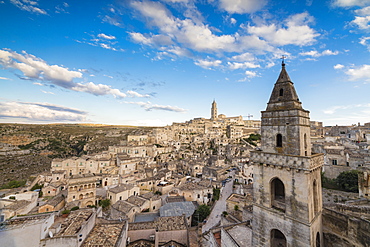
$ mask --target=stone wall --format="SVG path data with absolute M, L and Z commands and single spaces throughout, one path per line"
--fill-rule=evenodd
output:
M 323 213 L 324 243 L 326 247 L 336 247 L 363 246 L 367 247 L 370 246 L 370 221 L 364 219 L 356 218 L 343 214 L 332 209 L 324 208 Z

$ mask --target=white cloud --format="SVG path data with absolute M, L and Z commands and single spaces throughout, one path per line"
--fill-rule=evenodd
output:
M 98 37 L 110 40 L 112 40 L 116 39 L 116 37 L 112 35 L 108 35 L 101 33 L 97 35 L 99 36 Z
M 370 37 L 362 37 L 361 39 L 360 37 L 360 42 L 359 42 L 361 45 L 366 46 L 369 51 L 370 51 L 370 42 L 369 44 Z
M 311 51 L 299 53 L 299 55 L 304 56 L 318 57 L 325 56 L 333 55 L 337 55 L 340 53 L 337 51 L 325 50 L 321 52 L 321 53 L 315 50 L 313 50 Z
M 337 69 L 343 69 L 345 66 L 341 64 L 337 64 L 332 68 Z
M 73 80 L 77 78 L 82 78 L 82 73 L 78 71 L 70 71 L 69 69 L 55 65 L 49 65 L 43 60 L 23 51 L 23 55 L 9 50 L 0 50 L 0 65 L 6 68 L 17 69 L 24 73 L 24 75 L 30 79 L 33 79 L 50 83 L 73 91 L 84 92 L 95 95 L 111 95 L 115 97 L 122 98 L 129 96 L 130 97 L 149 97 L 149 95 L 143 95 L 129 90 L 126 95 L 118 89 L 115 89 L 108 85 L 102 84 L 96 84 L 92 82 L 84 83 L 75 83 Z M 42 85 L 41 83 L 36 85 Z
M 19 9 L 33 13 L 40 14 L 45 14 L 46 16 L 47 12 L 46 11 L 35 6 L 39 4 L 38 3 L 37 1 L 21 0 L 10 0 L 10 2 L 19 8 Z
M 17 69 L 24 73 L 25 76 L 34 79 L 42 80 L 50 82 L 54 84 L 65 88 L 69 88 L 73 83 L 73 78 L 82 78 L 82 73 L 77 71 L 72 71 L 67 68 L 61 67 L 57 65 L 49 65 L 43 60 L 25 52 L 23 52 L 23 55 L 10 50 L 0 50 L 0 63 L 3 67 L 8 68 Z
M 333 106 L 323 110 L 323 111 L 325 114 L 329 114 L 331 115 L 338 112 L 338 110 L 344 110 L 358 108 L 365 108 L 362 110 L 370 110 L 370 104 L 353 104 L 353 105 L 335 106 Z
M 204 68 L 209 69 L 212 67 L 217 67 L 221 65 L 222 63 L 222 61 L 220 60 L 210 60 L 209 58 L 206 60 L 198 60 L 194 63 L 197 65 Z
M 279 45 L 295 45 L 302 46 L 309 45 L 315 42 L 315 38 L 320 35 L 316 31 L 308 26 L 309 23 L 313 22 L 313 17 L 306 12 L 294 15 L 293 15 L 285 20 L 285 27 L 280 27 L 275 24 L 268 25 L 250 26 L 247 27 L 248 32 L 257 36 L 263 38 L 267 41 L 272 44 Z
M 234 70 L 238 69 L 255 68 L 259 68 L 260 66 L 260 65 L 249 62 L 240 63 L 238 62 L 229 62 L 227 63 L 229 68 L 229 69 Z
M 40 91 L 46 94 L 49 94 L 56 95 L 52 92 L 50 92 L 42 90 Z
M 368 30 L 369 29 L 370 31 L 370 15 L 368 16 L 363 17 L 359 16 L 356 16 L 354 20 L 350 22 L 352 23 L 352 24 L 357 26 L 360 29 L 364 30 Z
M 345 72 L 349 77 L 349 80 L 353 81 L 360 80 L 365 80 L 366 82 L 370 82 L 370 65 L 364 64 L 364 65 L 354 68 L 347 69 Z
M 252 71 L 246 71 L 245 74 L 248 78 L 253 78 L 258 76 L 256 72 Z
M 232 56 L 230 60 L 231 60 L 239 62 L 251 61 L 255 60 L 255 58 L 253 54 L 251 53 L 243 53 L 239 55 Z
M 261 9 L 267 4 L 267 0 L 220 0 L 220 8 L 223 9 L 229 13 L 239 13 L 237 14 L 251 13 L 255 12 Z
M 237 20 L 234 18 L 230 18 L 230 23 L 234 25 L 235 23 L 236 25 Z
M 11 79 L 4 77 L 0 77 L 0 80 L 11 80 Z
M 357 15 L 362 16 L 366 16 L 370 15 L 370 6 L 360 9 L 358 9 L 354 11 Z
M 369 4 L 369 0 L 334 0 L 333 5 L 339 7 L 351 7 L 358 6 L 362 7 L 367 5 Z
M 46 103 L 15 102 L 0 102 L 0 119 L 11 118 L 18 118 L 31 120 L 36 121 L 73 121 L 82 122 L 86 121 L 87 112 L 72 108 Z
M 129 97 L 133 97 L 146 98 L 150 97 L 150 95 L 146 94 L 145 95 L 138 93 L 134 91 L 129 90 L 129 91 L 126 92 L 126 93 Z
M 153 104 L 150 102 L 130 102 L 124 101 L 123 103 L 129 104 L 133 104 L 138 105 L 143 108 L 147 111 L 157 110 L 161 110 L 175 112 L 185 113 L 187 110 L 180 108 L 176 106 L 164 105 Z

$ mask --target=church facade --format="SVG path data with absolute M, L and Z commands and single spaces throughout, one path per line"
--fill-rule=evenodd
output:
M 296 92 L 293 83 L 290 79 L 283 62 L 280 74 L 275 84 L 269 101 L 266 110 L 262 111 L 261 134 L 261 150 L 251 152 L 251 161 L 254 165 L 254 180 L 253 227 L 252 246 L 286 246 L 291 247 L 304 246 L 323 247 L 322 215 L 321 168 L 324 162 L 323 154 L 311 154 L 309 111 L 303 109 Z

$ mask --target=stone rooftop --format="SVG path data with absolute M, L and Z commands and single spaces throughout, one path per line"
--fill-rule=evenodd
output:
M 64 195 L 60 193 L 61 194 L 59 194 L 46 202 L 44 205 L 45 205 L 48 204 L 46 205 L 56 206 L 61 202 L 64 200 L 65 200 L 65 196 Z
M 152 201 L 161 199 L 161 197 L 157 194 L 152 193 L 154 192 L 150 192 L 146 193 L 139 196 L 141 197 L 148 200 L 152 199 Z
M 186 201 L 184 197 L 185 196 L 169 196 L 166 198 L 166 202 L 169 203 L 180 202 L 184 202 Z
M 251 228 L 247 226 L 242 224 L 239 224 L 225 229 L 228 234 L 232 237 L 239 246 L 251 246 L 252 242 L 252 230 Z
M 186 201 L 184 202 L 178 202 L 168 203 L 161 207 L 160 210 L 160 215 L 161 217 L 166 216 L 180 216 L 184 214 L 188 217 L 192 215 L 194 213 L 195 209 L 194 203 Z
M 137 205 L 135 205 L 129 202 L 120 200 L 118 201 L 114 204 L 111 206 L 115 209 L 126 214 L 132 209 L 132 208 Z
M 138 196 L 130 196 L 127 200 L 128 202 L 133 204 L 139 207 L 141 207 L 144 203 L 148 201 L 147 199 L 142 198 Z
M 94 212 L 94 209 L 85 209 L 81 210 L 71 211 L 69 215 L 61 225 L 61 229 L 59 233 L 56 234 L 56 236 L 68 236 L 75 235 L 80 229 L 83 224 L 91 217 Z
M 102 224 L 98 223 L 100 224 L 96 224 L 82 245 L 82 247 L 115 247 L 120 236 L 122 231 L 123 226 L 124 228 L 124 223 L 118 223 Z M 125 239 L 121 240 L 125 242 Z
M 127 245 L 127 247 L 155 247 L 155 243 L 156 242 L 147 240 L 141 239 L 139 240 L 137 240 L 132 242 Z
M 158 231 L 165 231 L 182 230 L 186 230 L 187 226 L 185 218 L 182 216 L 174 216 L 170 217 L 160 217 L 156 218 L 153 222 L 151 222 L 129 223 L 129 231 L 136 230 L 152 229 L 156 229 Z
M 210 189 L 213 188 L 211 184 L 208 186 L 205 185 L 192 182 L 186 182 L 186 183 L 179 186 L 178 188 L 182 190 L 197 190 L 208 189 L 206 188 Z
M 118 193 L 128 190 L 132 190 L 130 189 L 134 188 L 134 185 L 130 184 L 122 184 L 117 186 L 113 188 L 108 189 L 110 190 L 108 191 L 114 193 Z
M 45 220 L 49 218 L 52 214 L 50 213 L 44 213 L 46 214 L 42 214 L 31 216 L 16 217 L 1 223 L 0 224 L 0 231 L 9 229 L 22 227 L 27 225 L 31 225 Z
M 31 203 L 30 201 L 24 200 L 16 200 L 18 201 L 13 201 L 15 202 L 11 204 L 4 207 L 4 209 L 15 210 L 17 210 L 25 207 Z

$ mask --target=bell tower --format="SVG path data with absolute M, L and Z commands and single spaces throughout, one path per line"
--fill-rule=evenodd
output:
M 287 72 L 283 61 L 281 71 L 272 91 L 266 110 L 261 112 L 262 116 L 261 129 L 261 151 L 251 151 L 251 160 L 254 165 L 254 182 L 253 187 L 254 193 L 253 216 L 253 246 L 279 246 L 286 247 L 306 246 L 317 247 L 322 246 L 322 202 L 321 179 L 321 169 L 323 162 L 323 154 L 311 154 L 309 111 L 303 109 L 293 84 Z
M 216 104 L 215 99 L 212 103 L 211 112 L 211 120 L 216 120 L 217 118 L 217 102 Z

